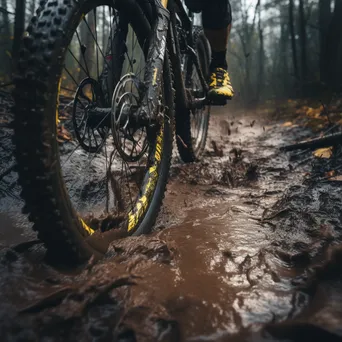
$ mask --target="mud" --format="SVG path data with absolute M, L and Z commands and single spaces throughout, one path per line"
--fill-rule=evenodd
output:
M 35 238 L 25 217 L 20 212 L 19 187 L 16 182 L 15 168 L 9 169 L 14 160 L 12 154 L 9 101 L 0 95 L 1 105 L 1 154 L 0 206 L 1 210 L 0 290 L 0 335 L 4 341 L 67 341 L 71 340 L 118 341 L 261 341 L 282 340 L 293 341 L 316 340 L 338 341 L 342 339 L 342 269 L 341 226 L 342 215 L 341 182 L 329 180 L 323 175 L 342 164 L 339 152 L 335 152 L 334 159 L 323 161 L 312 156 L 311 152 L 286 154 L 278 150 L 280 146 L 312 135 L 311 130 L 300 125 L 284 126 L 285 116 L 280 118 L 265 110 L 233 113 L 233 107 L 216 109 L 211 120 L 210 134 L 204 159 L 201 163 L 183 165 L 175 154 L 166 198 L 154 232 L 148 236 L 134 237 L 116 241 L 110 247 L 106 259 L 96 264 L 91 259 L 85 267 L 73 271 L 52 267 L 45 258 L 45 249 Z

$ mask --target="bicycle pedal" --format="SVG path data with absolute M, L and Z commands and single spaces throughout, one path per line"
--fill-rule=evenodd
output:
M 227 104 L 228 100 L 224 98 L 218 98 L 214 100 L 212 100 L 210 101 L 210 105 L 213 106 L 225 106 Z

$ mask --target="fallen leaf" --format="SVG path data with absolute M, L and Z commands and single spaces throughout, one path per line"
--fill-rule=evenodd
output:
M 65 126 L 60 126 L 57 131 L 57 140 L 69 141 L 72 140 L 72 136 L 71 135 L 64 127 Z
M 281 126 L 286 127 L 290 127 L 294 124 L 290 121 L 286 122 Z
M 333 171 L 329 171 L 325 173 L 325 177 L 327 178 L 331 178 L 332 177 L 336 174 L 335 170 L 331 170 Z
M 336 175 L 338 176 L 331 177 L 330 180 L 333 181 L 342 181 L 342 175 Z
M 326 148 L 320 148 L 314 151 L 313 154 L 315 157 L 320 158 L 325 158 L 327 159 L 331 157 L 332 155 L 332 147 L 328 147 Z

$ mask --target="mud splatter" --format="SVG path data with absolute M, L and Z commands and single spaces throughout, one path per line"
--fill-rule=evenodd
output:
M 227 341 L 262 341 L 281 340 L 298 341 L 319 339 L 333 341 L 341 339 L 342 313 L 341 250 L 341 186 L 339 182 L 327 182 L 320 176 L 333 166 L 315 159 L 310 152 L 286 154 L 279 151 L 279 147 L 293 140 L 310 136 L 310 130 L 299 125 L 283 125 L 280 118 L 261 112 L 236 113 L 234 118 L 226 114 L 226 109 L 219 109 L 212 117 L 207 149 L 202 163 L 183 165 L 175 157 L 165 201 L 154 232 L 150 236 L 132 237 L 112 243 L 105 259 L 98 263 L 92 261 L 77 270 L 68 270 L 52 267 L 46 259 L 44 247 L 38 241 L 24 242 L 36 239 L 24 215 L 19 214 L 20 201 L 15 169 L 10 170 L 0 181 L 1 235 L 0 264 L 0 335 L 4 341 L 34 340 L 163 341 Z M 1 114 L 1 122 L 6 125 L 0 134 L 1 173 L 13 160 L 9 108 L 10 100 L 1 96 L 1 104 L 9 104 Z M 339 163 L 341 158 L 337 152 L 334 162 Z M 315 176 L 308 181 L 307 173 Z

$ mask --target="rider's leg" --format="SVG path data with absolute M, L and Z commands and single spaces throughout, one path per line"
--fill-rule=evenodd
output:
M 218 0 L 214 1 L 206 0 L 202 0 L 203 5 L 202 10 L 202 19 L 204 31 L 211 46 L 212 53 L 210 85 L 209 97 L 214 100 L 217 99 L 231 99 L 233 96 L 233 90 L 227 70 L 228 68 L 226 57 L 228 42 L 232 19 L 231 12 L 231 8 L 229 0 Z
M 211 29 L 205 28 L 204 31 L 207 38 L 211 46 L 212 54 L 211 69 L 217 67 L 221 67 L 227 69 L 227 64 L 226 55 L 228 44 L 228 40 L 231 27 L 230 23 L 227 28 L 219 29 Z

